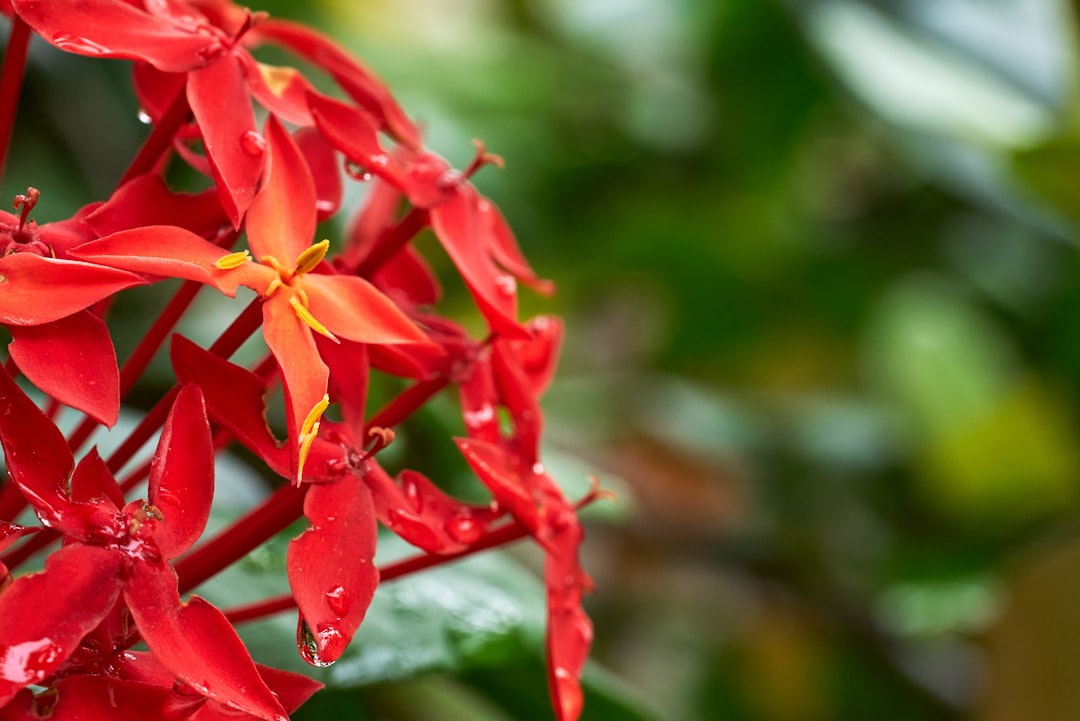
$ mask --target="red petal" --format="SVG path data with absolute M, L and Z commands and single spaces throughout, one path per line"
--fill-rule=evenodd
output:
M 338 153 L 318 132 L 310 128 L 305 128 L 296 133 L 294 139 L 304 158 L 314 180 L 317 195 L 316 206 L 319 222 L 334 215 L 340 207 L 343 193 L 342 170 Z
M 490 359 L 490 353 L 482 351 L 483 355 L 478 358 L 468 378 L 459 384 L 459 396 L 462 408 L 462 416 L 469 438 L 496 444 L 501 443 L 501 422 L 498 415 L 497 408 L 499 401 Z
M 88 311 L 81 311 L 63 319 L 36 326 L 9 326 L 14 341 L 9 347 L 9 352 L 27 378 L 46 394 L 71 407 L 86 413 L 102 424 L 111 427 L 117 422 L 120 404 L 119 377 L 115 352 L 107 326 L 101 319 Z
M 167 564 L 153 565 L 141 562 L 133 564 L 130 580 L 124 587 L 125 600 L 143 638 L 156 658 L 177 677 L 206 697 L 269 721 L 287 721 L 286 713 L 260 676 L 244 645 L 227 619 L 220 611 L 196 595 L 185 604 L 181 604 L 177 590 L 175 574 Z
M 337 404 L 344 422 L 349 428 L 357 441 L 363 442 L 365 412 L 369 377 L 369 364 L 366 344 L 350 342 L 334 343 L 319 335 L 316 340 L 319 354 L 330 369 L 329 388 L 333 399 Z
M 116 509 L 122 508 L 125 504 L 125 499 L 114 477 L 95 447 L 90 450 L 79 462 L 73 474 L 70 482 L 72 499 L 77 502 L 87 503 L 100 502 L 103 498 Z
M 418 131 L 399 106 L 388 89 L 370 71 L 331 40 L 309 28 L 293 22 L 271 18 L 258 25 L 252 35 L 283 45 L 330 73 L 350 97 L 378 119 L 382 127 L 402 143 L 411 147 L 419 147 L 421 143 Z
M 290 123 L 306 127 L 314 124 L 307 103 L 307 93 L 312 90 L 312 86 L 299 70 L 291 67 L 268 65 L 257 62 L 248 52 L 237 55 L 244 67 L 251 95 L 273 115 Z
M 373 460 L 365 466 L 364 481 L 371 489 L 379 521 L 410 544 L 430 553 L 454 553 L 462 550 L 482 536 L 487 526 L 500 515 L 492 509 L 465 504 L 447 495 L 422 474 L 408 470 L 401 472 L 398 484 Z
M 311 486 L 305 499 L 304 512 L 312 525 L 289 544 L 288 569 L 290 584 L 300 612 L 300 623 L 307 626 L 309 634 L 305 639 L 302 627 L 300 636 L 309 644 L 301 647 L 302 654 L 313 665 L 326 665 L 336 660 L 351 640 L 364 617 L 378 584 L 379 574 L 373 562 L 376 543 L 377 526 L 371 494 L 366 485 L 346 478 L 342 482 Z
M 455 442 L 472 469 L 492 493 L 499 506 L 508 511 L 535 536 L 541 528 L 542 520 L 541 511 L 530 490 L 523 484 L 519 469 L 514 466 L 511 457 L 502 448 L 482 440 L 457 438 Z
M 558 721 L 576 721 L 581 713 L 582 695 L 579 681 L 582 670 L 587 660 L 593 636 L 592 624 L 581 606 L 582 593 L 592 585 L 578 565 L 578 551 L 582 538 L 581 529 L 572 511 L 567 509 L 560 518 L 552 520 L 557 529 L 549 541 L 551 549 L 545 564 L 545 578 L 548 594 L 548 615 L 547 644 L 549 682 Z
M 74 459 L 63 435 L 16 384 L 6 370 L 0 367 L 0 441 L 3 445 L 7 470 L 47 525 L 57 525 L 62 522 L 64 511 L 70 510 L 71 502 L 66 491 L 66 485 L 74 467 Z
M 221 248 L 182 227 L 159 225 L 121 231 L 83 245 L 71 253 L 72 256 L 118 268 L 165 277 L 186 279 L 211 285 L 232 298 L 241 283 L 254 283 L 254 279 L 265 274 L 269 269 L 256 263 L 246 263 L 242 266 L 228 270 L 221 270 L 213 264 L 227 254 Z
M 161 177 L 156 174 L 146 174 L 137 177 L 120 187 L 106 203 L 100 206 L 88 216 L 86 221 L 99 236 L 130 229 L 154 225 L 179 226 L 203 237 L 213 235 L 229 222 L 222 209 L 216 191 L 210 190 L 197 194 L 175 193 L 170 191 Z
M 234 226 L 238 228 L 243 217 L 252 201 L 263 165 L 266 143 L 258 134 L 253 110 L 241 64 L 230 54 L 188 75 L 187 96 L 194 116 L 202 133 L 205 149 L 223 206 Z
M 24 718 L 31 721 L 47 718 L 51 721 L 145 721 L 149 719 L 176 721 L 187 716 L 177 715 L 175 696 L 171 687 L 152 686 L 136 681 L 123 680 L 95 675 L 65 677 L 58 682 L 37 701 L 28 700 Z M 40 713 L 41 706 L 50 709 L 47 716 Z M 0 714 L 0 719 L 9 720 L 3 714 L 6 708 Z
M 276 695 L 285 709 L 291 713 L 297 709 L 325 685 L 305 675 L 277 669 L 272 667 L 256 664 L 258 669 L 264 680 Z
M 0 595 L 0 693 L 0 707 L 26 685 L 39 683 L 51 675 L 71 654 L 84 636 L 100 623 L 118 598 L 122 556 L 119 552 L 76 544 L 59 549 L 47 558 L 43 572 L 20 577 Z
M 564 331 L 562 320 L 556 316 L 543 315 L 532 318 L 527 324 L 527 329 L 531 334 L 530 341 L 512 344 L 513 352 L 516 356 L 521 367 L 529 377 L 536 397 L 541 397 L 550 384 L 558 363 Z
M 493 202 L 480 195 L 477 202 L 477 208 L 481 218 L 481 222 L 486 228 L 486 234 L 492 239 L 491 250 L 497 263 L 534 290 L 544 295 L 552 295 L 555 291 L 555 286 L 551 281 L 538 278 L 532 270 L 524 256 L 521 252 L 513 233 L 501 212 L 500 212 Z
M 182 336 L 174 335 L 171 346 L 171 356 L 174 370 L 180 383 L 193 383 L 202 388 L 210 417 L 228 430 L 243 444 L 263 460 L 276 472 L 285 477 L 289 475 L 289 453 L 273 436 L 266 422 L 266 384 L 259 378 L 245 369 L 235 365 L 203 349 Z
M 329 371 L 318 355 L 311 329 L 296 314 L 286 298 L 287 292 L 280 291 L 264 303 L 263 335 L 282 372 L 286 401 L 291 472 L 290 476 L 295 482 L 300 482 L 300 434 L 304 423 L 315 406 L 321 402 L 327 392 Z
M 377 344 L 406 343 L 429 343 L 427 336 L 383 293 L 365 280 L 354 276 L 323 275 L 310 273 L 298 279 L 310 300 L 309 309 L 313 316 L 321 322 L 334 334 L 353 341 Z
M 184 92 L 187 80 L 187 72 L 166 73 L 149 64 L 140 62 L 132 65 L 132 83 L 141 108 L 153 122 L 159 121 L 179 93 Z
M 517 321 L 517 298 L 514 278 L 500 270 L 491 258 L 490 236 L 485 231 L 483 218 L 477 208 L 479 194 L 470 186 L 462 186 L 461 191 L 453 199 L 429 209 L 433 229 L 457 268 L 493 331 L 507 338 L 528 338 L 527 334 Z
M 0 552 L 4 551 L 12 544 L 24 536 L 40 531 L 41 527 L 27 527 L 12 523 L 0 521 Z M 0 585 L 2 585 L 2 579 L 0 579 Z
M 509 349 L 510 343 L 505 341 L 495 341 L 491 358 L 494 377 L 499 390 L 499 396 L 513 419 L 515 448 L 525 466 L 530 467 L 537 462 L 539 450 L 539 442 L 543 424 L 543 418 L 539 403 L 533 392 L 531 381 L 518 364 Z
M 267 165 L 263 185 L 252 204 L 247 220 L 248 239 L 252 254 L 258 258 L 271 255 L 286 267 L 291 267 L 299 255 L 311 245 L 316 223 L 316 197 L 315 186 L 304 158 L 299 149 L 277 119 L 272 116 L 266 122 Z
M 29 253 L 15 253 L 0 259 L 0 323 L 15 325 L 33 325 L 51 322 L 71 315 L 121 290 L 146 283 L 143 279 L 126 271 L 80 262 L 39 257 Z
M 121 0 L 13 0 L 12 4 L 21 17 L 49 42 L 63 50 L 81 55 L 141 60 L 167 71 L 182 71 L 202 66 L 208 59 L 223 50 L 221 41 L 213 35 L 197 33 L 141 11 L 132 3 Z
M 148 500 L 162 513 L 163 521 L 158 524 L 154 539 L 163 556 L 169 560 L 190 548 L 203 532 L 209 517 L 214 487 L 214 451 L 202 393 L 197 385 L 183 385 L 166 421 L 153 458 L 149 478 Z

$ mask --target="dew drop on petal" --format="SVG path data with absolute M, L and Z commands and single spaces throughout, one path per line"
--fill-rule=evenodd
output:
M 137 117 L 140 123 L 148 125 L 152 124 L 152 118 L 148 112 L 144 108 L 139 108 L 137 113 Z
M 472 430 L 480 428 L 493 420 L 495 416 L 495 411 L 493 405 L 486 403 L 476 409 L 464 411 L 463 415 L 463 419 L 467 429 Z
M 345 594 L 345 590 L 342 586 L 338 585 L 326 592 L 325 596 L 327 603 L 333 612 L 340 617 L 344 616 L 348 613 L 350 606 L 348 599 Z
M 95 42 L 83 37 L 72 34 L 64 33 L 53 37 L 52 42 L 55 46 L 68 52 L 85 55 L 103 55 L 109 52 L 107 48 Z
M 461 184 L 465 179 L 464 173 L 454 168 L 450 168 L 441 174 L 435 184 L 442 190 L 449 190 Z
M 265 152 L 266 146 L 266 140 L 262 135 L 253 130 L 248 130 L 243 133 L 240 138 L 241 146 L 246 153 L 253 156 L 260 156 Z
M 373 167 L 386 168 L 390 163 L 388 156 L 382 154 L 378 154 L 370 157 L 368 160 L 369 165 Z
M 470 514 L 466 512 L 462 512 L 455 515 L 448 519 L 445 524 L 446 531 L 451 538 L 460 543 L 467 544 L 471 544 L 479 540 L 483 533 L 482 525 Z
M 496 289 L 503 295 L 509 297 L 513 297 L 516 293 L 516 281 L 514 277 L 509 275 L 498 275 L 494 280 Z
M 336 205 L 333 201 L 325 199 L 320 199 L 316 201 L 316 211 L 323 213 L 329 213 L 335 210 Z
M 297 645 L 301 656 L 310 665 L 321 668 L 330 666 L 335 661 L 322 658 L 321 648 L 340 645 L 343 641 L 342 633 L 332 626 L 321 627 L 316 635 L 312 630 L 304 618 L 300 617 L 297 630 Z
M 373 176 L 364 166 L 350 160 L 346 160 L 344 167 L 346 174 L 352 179 L 361 182 L 366 182 L 371 180 Z
M 9 645 L 0 656 L 0 678 L 19 684 L 35 683 L 49 675 L 63 656 L 63 647 L 50 639 L 46 638 Z

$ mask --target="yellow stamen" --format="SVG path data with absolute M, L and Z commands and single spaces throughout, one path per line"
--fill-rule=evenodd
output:
M 269 90 L 276 96 L 281 97 L 285 91 L 298 74 L 294 68 L 284 67 L 258 63 L 258 67 L 260 74 Z
M 267 298 L 271 297 L 276 291 L 284 285 L 279 276 L 272 280 L 265 291 L 263 292 L 263 296 Z
M 324 394 L 323 398 L 313 407 L 303 422 L 298 439 L 299 443 L 298 452 L 298 465 L 296 481 L 298 485 L 302 479 L 303 469 L 312 445 L 317 436 L 320 425 L 320 418 L 329 405 L 329 394 Z
M 259 257 L 260 262 L 271 267 L 279 273 L 279 275 L 285 275 L 285 270 L 276 257 L 268 255 Z
M 230 253 L 218 259 L 213 265 L 222 270 L 227 270 L 237 268 L 251 260 L 250 254 L 248 250 L 238 252 Z
M 304 251 L 297 257 L 295 267 L 295 273 L 300 274 L 304 274 L 309 272 L 319 265 L 327 253 L 330 244 L 329 240 L 326 239 L 313 245 Z
M 289 299 L 290 304 L 299 318 L 316 332 L 336 342 L 340 341 L 320 322 L 312 315 L 310 311 L 306 308 L 298 297 L 295 295 Z

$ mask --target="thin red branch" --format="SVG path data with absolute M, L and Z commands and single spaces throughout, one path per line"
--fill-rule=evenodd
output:
M 14 12 L 11 17 L 12 27 L 0 74 L 0 180 L 2 180 L 18 105 L 18 101 L 25 72 L 29 42 L 31 35 L 30 27 Z

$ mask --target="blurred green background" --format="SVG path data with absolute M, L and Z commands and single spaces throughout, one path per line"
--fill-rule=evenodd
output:
M 587 601 L 598 630 L 586 720 L 779 721 L 928 719 L 1073 719 L 1080 716 L 1080 448 L 1080 274 L 1075 247 L 1080 210 L 1076 8 L 1064 0 L 333 0 L 301 4 L 281 0 L 256 6 L 321 26 L 367 60 L 425 126 L 430 146 L 463 167 L 475 136 L 507 160 L 507 170 L 485 169 L 475 182 L 501 205 L 538 272 L 560 285 L 555 299 L 525 298 L 524 311 L 565 315 L 569 332 L 560 375 L 548 398 L 548 465 L 578 493 L 591 472 L 620 493 L 618 502 L 590 513 L 585 561 L 599 588 Z M 46 191 L 38 216 L 42 222 L 109 192 L 142 135 L 123 73 L 37 47 L 25 97 L 41 114 L 20 124 L 2 195 L 8 199 L 31 183 Z M 540 666 L 500 664 L 323 695 L 305 713 L 311 718 L 547 719 Z M 467 308 L 458 288 L 447 308 Z M 83 143 L 88 134 L 116 145 Z

